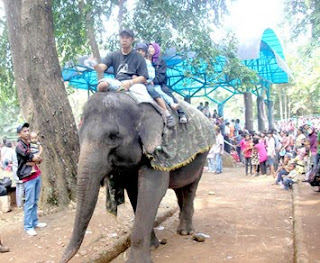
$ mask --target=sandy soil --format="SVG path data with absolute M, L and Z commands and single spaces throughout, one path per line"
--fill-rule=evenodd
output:
M 276 186 L 272 185 L 273 180 L 269 177 L 248 177 L 244 175 L 242 167 L 225 169 L 223 174 L 216 175 L 211 173 L 205 173 L 200 183 L 195 203 L 194 225 L 196 232 L 211 236 L 203 242 L 195 242 L 191 236 L 180 236 L 175 233 L 178 225 L 178 212 L 155 229 L 159 239 L 167 239 L 167 243 L 151 253 L 155 263 L 170 262 L 180 263 L 199 262 L 260 262 L 294 262 L 293 235 L 293 229 L 292 192 L 283 190 Z M 23 231 L 22 226 L 23 214 L 21 210 L 15 209 L 11 212 L 4 214 L 0 214 L 0 232 L 4 243 L 10 247 L 11 252 L 0 255 L 0 262 L 36 263 L 45 262 L 58 262 L 71 235 L 75 210 L 73 209 L 41 216 L 40 220 L 48 223 L 48 227 L 44 229 L 39 229 L 37 237 L 29 237 Z M 128 202 L 120 207 L 119 214 L 117 218 L 107 213 L 104 207 L 104 189 L 99 194 L 98 204 L 86 234 L 84 242 L 77 254 L 70 262 L 92 262 L 114 244 L 129 235 L 133 219 L 132 209 Z M 314 226 L 320 229 L 319 199 L 320 195 L 314 194 L 309 186 L 305 186 L 306 199 L 309 192 L 315 198 L 304 204 L 319 208 L 312 213 L 318 216 L 314 219 L 305 219 L 304 224 L 310 226 L 306 235 L 308 239 L 315 240 L 320 230 L 313 230 Z M 165 211 L 176 206 L 175 194 L 169 189 L 167 194 L 160 207 L 159 211 Z M 315 246 L 307 245 L 312 254 L 312 262 L 319 262 L 320 254 Z M 115 263 L 124 262 L 129 252 L 127 250 L 111 262 Z

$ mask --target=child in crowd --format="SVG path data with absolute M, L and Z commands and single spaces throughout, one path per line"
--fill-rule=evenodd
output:
M 263 140 L 259 140 L 258 138 L 254 138 L 253 142 L 254 146 L 255 149 L 257 150 L 259 159 L 258 158 L 260 170 L 262 175 L 266 175 L 267 172 L 266 169 L 267 153 L 265 145 L 265 141 Z
M 295 164 L 293 163 L 289 163 L 289 164 L 285 166 L 281 169 L 280 170 L 277 174 L 277 179 L 275 183 L 276 185 L 280 183 L 282 184 L 283 182 L 284 176 L 288 175 L 294 168 L 295 170 Z
M 294 163 L 290 163 L 289 167 L 290 166 L 291 168 L 289 169 L 292 169 L 288 175 L 283 177 L 283 185 L 281 187 L 282 189 L 287 190 L 292 187 L 292 184 L 296 183 L 298 181 L 298 177 L 299 173 L 298 172 L 295 168 L 296 167 Z
M 209 152 L 207 156 L 208 162 L 208 172 L 215 172 L 215 160 L 214 162 L 215 156 L 214 151 L 214 147 L 212 147 Z
M 259 156 L 258 149 L 255 147 L 252 147 L 252 150 L 251 163 L 253 167 L 253 176 L 256 176 L 257 175 L 258 167 L 260 163 L 259 160 Z M 253 144 L 254 146 L 258 143 L 258 139 L 256 138 L 253 139 Z
M 231 155 L 236 162 L 240 162 L 240 159 L 238 154 L 236 150 L 232 149 L 230 155 L 231 153 Z
M 246 134 L 245 136 L 245 140 L 243 144 L 243 153 L 245 160 L 245 171 L 247 176 L 248 174 L 249 166 L 250 168 L 250 174 L 252 174 L 252 166 L 251 162 L 252 152 L 252 145 L 251 138 L 249 134 Z
M 38 139 L 38 134 L 35 132 L 31 132 L 30 135 L 30 147 L 31 153 L 35 154 L 40 156 L 43 150 L 41 144 Z M 35 172 L 36 172 L 35 168 L 35 162 L 28 162 L 27 165 L 32 166 L 31 174 Z

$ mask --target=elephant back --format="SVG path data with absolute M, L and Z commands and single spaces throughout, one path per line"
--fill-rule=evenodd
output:
M 148 154 L 147 156 L 150 160 L 152 167 L 159 170 L 166 171 L 171 171 L 177 169 L 190 163 L 198 154 L 206 152 L 212 147 L 215 142 L 215 137 L 214 126 L 206 116 L 201 112 L 188 103 L 183 101 L 179 101 L 180 106 L 188 117 L 188 124 L 178 124 L 178 116 L 174 116 L 177 118 L 177 124 L 174 129 L 164 129 L 161 146 L 156 149 L 152 154 Z

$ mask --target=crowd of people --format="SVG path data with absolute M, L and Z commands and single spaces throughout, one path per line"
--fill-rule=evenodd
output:
M 274 184 L 279 185 L 284 189 L 289 189 L 294 182 L 303 176 L 303 181 L 310 182 L 312 176 L 320 173 L 320 117 L 300 118 L 295 120 L 281 121 L 275 124 L 276 129 L 262 132 L 247 131 L 240 124 L 239 119 L 228 121 L 219 116 L 215 110 L 211 115 L 207 101 L 204 105 L 200 102 L 198 109 L 211 119 L 214 125 L 216 133 L 219 137 L 216 143 L 209 152 L 208 159 L 208 172 L 222 173 L 221 162 L 221 155 L 225 152 L 229 153 L 238 162 L 242 162 L 245 167 L 245 174 L 249 176 L 270 175 L 275 179 Z

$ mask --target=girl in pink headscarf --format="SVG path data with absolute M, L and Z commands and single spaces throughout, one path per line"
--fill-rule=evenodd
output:
M 161 58 L 160 57 L 161 53 L 161 49 L 159 45 L 156 43 L 150 43 L 148 48 L 149 58 L 153 65 L 155 69 L 155 77 L 153 81 L 154 86 L 155 84 L 155 89 L 158 93 L 162 95 L 165 101 L 170 105 L 172 109 L 177 109 L 177 110 L 179 117 L 179 122 L 182 123 L 187 123 L 187 118 L 183 110 L 179 107 L 178 102 L 174 96 L 173 95 L 170 89 L 166 86 L 167 81 L 167 77 L 166 73 L 167 67 L 166 62 Z

